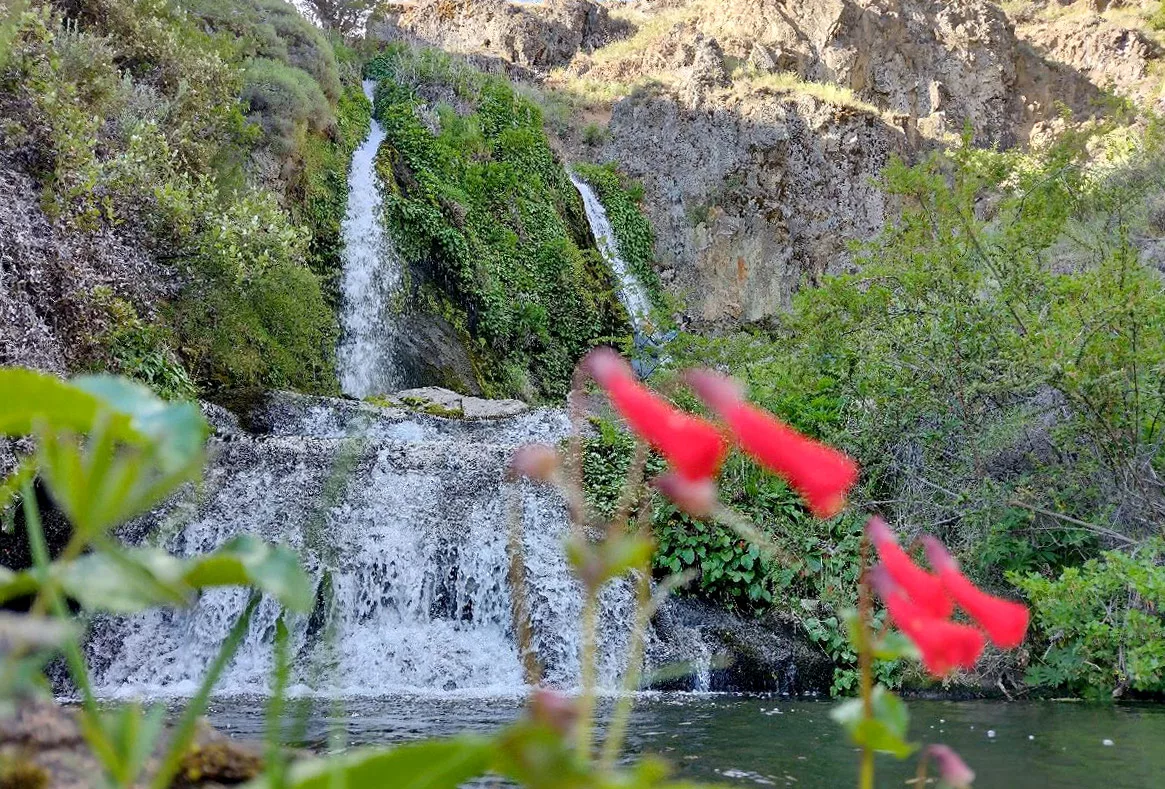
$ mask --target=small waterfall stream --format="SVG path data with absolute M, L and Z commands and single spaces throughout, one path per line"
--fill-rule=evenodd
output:
M 620 284 L 619 297 L 627 311 L 637 334 L 647 334 L 649 330 L 648 323 L 651 311 L 650 301 L 647 292 L 640 281 L 629 269 L 628 265 L 621 255 L 613 229 L 605 209 L 590 185 L 573 173 L 569 173 L 571 181 L 582 197 L 588 220 L 601 252 L 615 274 Z
M 341 317 L 342 338 L 336 353 L 342 392 L 357 397 L 393 392 L 403 387 L 394 357 L 395 309 L 393 300 L 400 293 L 403 266 L 390 234 L 384 230 L 381 214 L 382 202 L 375 169 L 376 155 L 387 134 L 378 122 L 372 118 L 369 135 L 353 155 L 349 177 L 349 193 L 345 217 L 342 224 L 342 237 L 344 242 Z M 364 80 L 364 93 L 372 100 L 375 84 L 373 80 Z

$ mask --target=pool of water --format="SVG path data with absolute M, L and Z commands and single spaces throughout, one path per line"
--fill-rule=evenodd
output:
M 978 774 L 976 787 L 1140 789 L 1165 786 L 1165 705 L 1096 705 L 1050 702 L 958 702 L 911 701 L 912 737 L 922 743 L 944 742 L 959 751 Z M 856 785 L 856 754 L 828 715 L 831 703 L 771 698 L 712 695 L 654 695 L 639 700 L 635 713 L 629 750 L 663 755 L 686 777 L 723 784 L 831 788 Z M 396 697 L 334 704 L 314 702 L 304 714 L 297 745 L 324 751 L 331 730 L 341 727 L 350 745 L 396 742 L 468 731 L 489 732 L 506 724 L 520 714 L 520 698 L 465 699 L 421 697 Z M 209 719 L 222 730 L 245 739 L 263 736 L 263 704 L 226 700 L 213 705 Z M 901 763 L 888 756 L 880 756 L 878 786 L 901 786 L 914 775 L 914 759 Z

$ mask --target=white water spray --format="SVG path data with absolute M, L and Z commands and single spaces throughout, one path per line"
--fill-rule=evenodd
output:
M 345 217 L 342 224 L 342 237 L 344 242 L 341 316 L 342 338 L 336 353 L 341 387 L 346 394 L 358 397 L 388 393 L 400 389 L 403 385 L 394 359 L 395 309 L 393 302 L 400 292 L 402 279 L 402 262 L 390 236 L 383 228 L 381 202 L 374 161 L 387 133 L 373 118 L 368 136 L 354 153 L 349 178 L 349 192 Z M 365 94 L 372 100 L 375 82 L 367 79 L 363 84 Z
M 605 209 L 591 186 L 571 172 L 570 179 L 582 197 L 588 220 L 601 252 L 619 280 L 619 297 L 626 309 L 637 333 L 647 333 L 651 309 L 648 294 L 640 281 L 629 269 L 628 265 L 621 255 L 615 235 Z

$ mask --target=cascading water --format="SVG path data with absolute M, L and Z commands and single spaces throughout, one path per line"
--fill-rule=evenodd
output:
M 402 263 L 390 236 L 383 227 L 381 215 L 381 200 L 375 169 L 376 155 L 387 134 L 374 118 L 368 136 L 353 155 L 349 179 L 349 192 L 345 217 L 342 224 L 342 237 L 344 242 L 341 317 L 342 339 L 336 352 L 341 388 L 347 394 L 358 397 L 387 393 L 403 388 L 394 356 L 395 298 L 400 293 L 402 278 Z M 372 101 L 375 82 L 367 79 L 363 84 L 365 93 Z
M 505 469 L 517 445 L 560 442 L 570 424 L 562 411 L 544 409 L 491 421 L 450 420 L 353 401 L 277 394 L 247 417 L 253 433 L 221 419 L 204 485 L 187 501 L 174 502 L 136 525 L 135 532 L 183 557 L 207 553 L 244 531 L 298 550 L 316 588 L 312 614 L 289 618 L 293 692 L 345 697 L 448 692 L 490 695 L 524 692 L 523 671 L 513 632 L 507 537 L 514 512 L 520 520 L 534 643 L 546 683 L 569 688 L 578 682 L 581 589 L 567 566 L 562 544 L 569 527 L 564 502 L 551 490 L 505 481 Z M 369 136 L 353 157 L 347 215 L 344 221 L 343 339 L 338 351 L 342 390 L 355 397 L 391 392 L 401 386 L 394 357 L 394 298 L 400 289 L 401 263 L 383 226 L 373 160 L 385 134 L 374 120 Z M 192 607 L 96 620 L 88 646 L 95 692 L 104 697 L 189 695 L 195 690 L 227 634 L 247 605 L 247 594 L 239 588 L 207 590 Z M 222 695 L 266 694 L 271 678 L 273 646 L 280 610 L 266 598 L 256 610 L 246 638 L 215 690 Z M 614 688 L 623 670 L 635 602 L 630 585 L 620 580 L 605 588 L 600 607 L 600 677 L 603 685 Z M 596 236 L 621 285 L 621 296 L 640 336 L 645 336 L 650 302 L 620 256 L 606 213 L 588 185 L 574 178 Z M 649 654 L 696 666 L 696 688 L 707 688 L 711 652 L 696 630 L 676 623 L 662 636 L 649 632 Z
M 605 209 L 592 188 L 572 172 L 569 177 L 582 198 L 590 226 L 602 253 L 619 281 L 619 296 L 628 313 L 637 334 L 647 334 L 651 307 L 647 292 L 640 281 L 629 269 L 619 250 L 618 243 Z
M 177 504 L 155 517 L 148 530 L 175 555 L 208 552 L 242 531 L 290 544 L 302 554 L 316 585 L 316 611 L 290 622 L 294 683 L 298 692 L 345 696 L 378 696 L 401 692 L 516 693 L 523 689 L 521 663 L 512 633 L 506 542 L 510 505 L 520 512 L 535 644 L 547 683 L 566 688 L 577 683 L 581 592 L 566 565 L 562 547 L 567 520 L 561 499 L 546 489 L 503 481 L 506 465 L 516 445 L 562 439 L 569 427 L 561 411 L 543 410 L 496 422 L 466 423 L 341 401 L 279 395 L 261 418 L 272 430 L 260 436 L 237 432 L 216 443 L 203 491 L 193 503 Z M 94 665 L 94 687 L 102 697 L 190 695 L 247 600 L 242 589 L 210 590 L 190 609 L 154 611 L 96 622 L 88 650 Z M 257 611 L 241 649 L 217 689 L 222 695 L 264 693 L 269 686 L 277 607 L 265 600 Z M 622 668 L 634 603 L 628 584 L 612 584 L 602 598 L 601 677 L 613 687 Z M 167 528 L 166 523 L 187 510 L 195 513 L 185 523 Z

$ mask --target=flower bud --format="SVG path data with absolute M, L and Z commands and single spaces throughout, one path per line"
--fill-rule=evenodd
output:
M 938 767 L 940 779 L 954 789 L 966 789 L 970 787 L 975 778 L 975 774 L 957 753 L 948 746 L 939 744 L 928 746 L 927 753 Z
M 690 480 L 680 474 L 672 472 L 658 476 L 652 480 L 652 484 L 681 510 L 695 518 L 702 519 L 711 517 L 717 503 L 717 490 L 715 485 L 710 479 Z
M 515 453 L 507 469 L 506 478 L 511 481 L 521 478 L 526 478 L 542 481 L 550 481 L 561 466 L 561 458 L 558 452 L 550 446 L 533 444 L 520 447 Z

